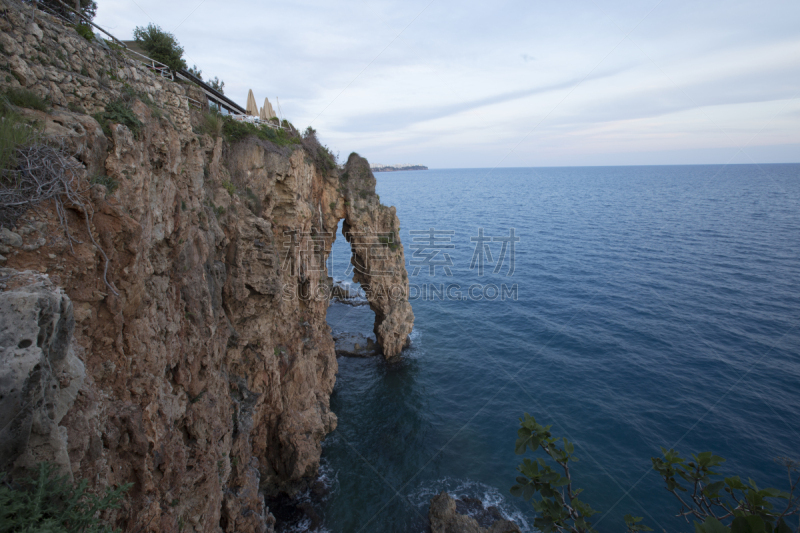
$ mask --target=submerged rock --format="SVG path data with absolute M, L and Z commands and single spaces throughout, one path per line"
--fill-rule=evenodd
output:
M 519 527 L 514 523 L 505 519 L 496 507 L 484 508 L 480 500 L 467 498 L 456 500 L 451 497 L 448 493 L 443 491 L 438 495 L 433 497 L 430 504 L 429 517 L 432 533 L 520 533 Z
M 338 336 L 334 337 L 335 344 L 336 356 L 361 357 L 368 357 L 380 354 L 380 347 L 370 338 L 358 333 L 343 333 Z

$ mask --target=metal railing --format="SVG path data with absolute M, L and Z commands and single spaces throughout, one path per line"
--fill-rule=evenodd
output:
M 131 49 L 120 40 L 101 27 L 94 23 L 91 19 L 81 12 L 68 5 L 61 0 L 57 0 L 63 7 L 75 14 L 86 23 L 109 37 L 115 45 L 124 48 L 126 52 L 139 57 L 132 58 L 139 62 L 152 71 L 163 77 L 174 81 L 175 79 L 173 72 L 168 66 Z M 42 9 L 45 5 L 38 2 L 33 2 L 36 8 L 47 12 L 52 15 L 54 15 L 72 25 L 74 21 L 69 21 L 64 17 L 50 10 Z
M 109 37 L 115 46 L 121 47 L 130 58 L 138 62 L 152 72 L 163 78 L 173 81 L 184 80 L 197 85 L 203 92 L 209 101 L 216 105 L 218 109 L 224 109 L 237 119 L 277 129 L 285 129 L 280 122 L 276 124 L 270 120 L 264 121 L 256 116 L 248 115 L 246 110 L 203 81 L 184 69 L 175 71 L 168 66 L 141 53 L 129 47 L 123 42 L 95 23 L 84 14 L 65 3 L 61 0 L 57 0 L 63 7 L 75 14 L 82 20 Z M 75 24 L 59 13 L 51 9 L 47 6 L 34 0 L 32 3 L 34 7 L 60 19 L 70 25 Z M 189 101 L 202 106 L 200 102 L 187 96 Z

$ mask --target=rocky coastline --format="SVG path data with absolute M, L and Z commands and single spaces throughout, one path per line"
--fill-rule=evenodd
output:
M 407 171 L 411 171 L 428 170 L 428 167 L 423 165 L 371 165 L 371 170 L 374 172 L 386 172 Z
M 374 332 L 378 349 L 386 358 L 399 357 L 414 323 L 395 209 L 379 203 L 368 161 L 352 153 L 342 169 L 323 165 L 302 143 L 280 146 L 252 136 L 234 141 L 204 126 L 203 98 L 192 85 L 170 82 L 101 42 L 87 40 L 55 17 L 26 8 L 17 0 L 0 0 L 0 90 L 26 90 L 49 102 L 47 110 L 18 109 L 23 118 L 40 123 L 44 136 L 81 166 L 73 184 L 85 194 L 85 204 L 65 203 L 70 240 L 52 203 L 43 203 L 0 232 L 0 317 L 0 408 L 5 420 L 0 461 L 13 478 L 42 460 L 57 464 L 68 476 L 88 479 L 93 489 L 133 482 L 119 510 L 107 518 L 123 531 L 273 531 L 275 519 L 266 503 L 306 491 L 318 472 L 322 441 L 338 424 L 329 402 L 337 370 L 334 340 L 325 319 L 332 285 L 324 264 L 340 220 L 359 266 L 357 282 L 369 287 L 368 304 L 375 314 Z M 110 103 L 125 101 L 140 126 L 97 122 Z M 107 255 L 109 284 L 103 282 Z

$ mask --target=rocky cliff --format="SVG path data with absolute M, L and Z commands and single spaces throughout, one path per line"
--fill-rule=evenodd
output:
M 50 101 L 48 111 L 18 110 L 26 119 L 38 121 L 48 139 L 82 164 L 74 185 L 85 194 L 86 203 L 65 203 L 69 238 L 53 206 L 46 202 L 0 231 L 3 298 L 0 302 L 0 411 L 4 420 L 0 461 L 13 473 L 46 459 L 100 487 L 128 482 L 135 484 L 114 520 L 125 531 L 269 531 L 274 521 L 264 503 L 263 492 L 295 491 L 317 471 L 323 437 L 336 427 L 336 416 L 328 407 L 338 365 L 325 317 L 331 284 L 324 265 L 341 219 L 354 253 L 355 279 L 368 287 L 368 299 L 376 315 L 375 334 L 385 356 L 398 356 L 414 324 L 395 208 L 380 205 L 367 161 L 352 153 L 343 170 L 319 162 L 319 155 L 297 143 L 281 146 L 251 135 L 233 143 L 203 125 L 201 97 L 193 88 L 160 78 L 101 42 L 89 42 L 56 19 L 11 0 L 0 0 L 0 89 L 24 89 Z M 140 123 L 135 129 L 112 121 L 102 125 L 92 116 L 123 100 Z M 109 284 L 103 281 L 107 255 Z

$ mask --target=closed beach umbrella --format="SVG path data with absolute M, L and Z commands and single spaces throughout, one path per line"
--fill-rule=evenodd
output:
M 277 116 L 276 115 L 268 99 L 269 98 L 265 98 L 264 107 L 264 111 L 266 116 L 266 120 L 267 120 Z
M 253 116 L 259 116 L 259 111 L 252 89 L 250 89 L 248 95 L 246 109 L 247 114 Z
M 260 119 L 265 121 L 268 120 L 267 111 L 266 107 L 261 107 L 260 111 L 259 116 Z

